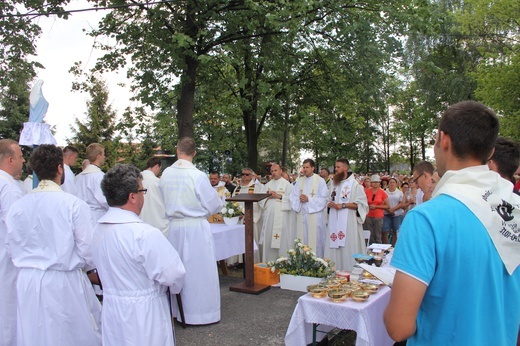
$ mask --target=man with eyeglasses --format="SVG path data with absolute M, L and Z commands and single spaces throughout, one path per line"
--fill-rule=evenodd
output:
M 511 183 L 489 169 L 486 164 L 492 154 L 499 129 L 499 118 L 492 110 L 477 102 L 466 101 L 455 104 L 446 110 L 440 120 L 434 149 L 437 168 L 441 178 L 437 185 L 432 199 L 408 212 L 400 228 L 400 234 L 390 264 L 397 269 L 389 303 L 384 314 L 384 321 L 389 335 L 396 341 L 407 339 L 407 345 L 517 345 L 520 320 L 520 227 L 520 197 L 512 192 Z
M 235 196 L 239 194 L 245 194 L 262 193 L 264 189 L 264 185 L 257 180 L 254 172 L 251 168 L 247 167 L 242 169 L 241 179 L 239 184 L 235 189 L 232 195 Z M 260 234 L 262 227 L 262 210 L 256 201 L 253 205 L 253 229 L 254 239 L 260 249 L 254 254 L 254 259 L 255 263 L 262 261 L 262 246 L 260 243 Z M 243 263 L 242 256 L 232 256 L 227 261 L 228 264 L 233 265 L 239 265 Z M 245 207 L 241 201 L 242 208 Z
M 144 205 L 139 216 L 145 222 L 160 230 L 166 238 L 168 235 L 168 228 L 169 222 L 165 215 L 164 202 L 159 187 L 159 180 L 158 176 L 161 171 L 162 163 L 160 157 L 152 157 L 147 161 L 146 170 L 142 171 L 141 174 L 143 178 L 142 181 L 143 188 L 147 190 L 147 191 L 144 197 Z
M 416 199 L 416 205 L 418 205 L 429 200 L 433 191 L 433 179 L 434 167 L 430 162 L 426 161 L 421 161 L 414 166 L 413 170 L 413 174 L 412 181 L 420 188 L 417 192 Z
M 186 270 L 184 285 L 181 295 L 186 324 L 199 325 L 215 323 L 221 319 L 219 278 L 216 264 L 214 244 L 208 217 L 221 210 L 223 204 L 218 194 L 210 183 L 207 174 L 197 169 L 193 163 L 193 159 L 196 154 L 196 147 L 194 139 L 190 137 L 182 137 L 177 144 L 177 154 L 178 160 L 171 166 L 165 169 L 159 183 L 164 202 L 166 215 L 170 221 L 168 238 L 170 242 L 178 252 Z M 179 306 L 174 302 L 175 315 L 179 317 Z
M 147 190 L 143 185 L 142 175 L 137 167 L 126 164 L 120 164 L 107 171 L 101 183 L 101 187 L 110 207 L 106 214 L 99 219 L 92 244 L 92 253 L 104 290 L 102 322 L 102 337 L 104 345 L 173 345 L 174 341 L 167 290 L 170 286 L 170 293 L 178 293 L 183 286 L 185 270 L 178 253 L 158 229 L 142 221 L 139 217 L 143 207 Z

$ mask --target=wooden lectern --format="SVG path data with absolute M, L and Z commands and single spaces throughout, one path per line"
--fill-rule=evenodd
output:
M 253 223 L 253 203 L 258 202 L 270 196 L 270 194 L 258 193 L 256 194 L 239 194 L 233 197 L 225 199 L 226 201 L 237 202 L 244 202 L 245 206 L 245 261 L 244 265 L 245 271 L 245 281 L 230 287 L 230 290 L 244 293 L 255 294 L 259 294 L 271 289 L 269 285 L 254 284 L 254 246 Z

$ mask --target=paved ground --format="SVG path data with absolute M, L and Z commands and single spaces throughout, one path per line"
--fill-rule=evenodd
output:
M 206 326 L 188 326 L 184 330 L 179 323 L 175 323 L 176 345 L 180 346 L 189 345 L 203 346 L 208 345 L 230 345 L 234 346 L 245 345 L 284 345 L 285 334 L 298 299 L 303 293 L 273 287 L 269 290 L 259 295 L 253 295 L 229 291 L 230 285 L 243 281 L 240 277 L 232 276 L 220 276 L 221 298 L 221 321 L 217 324 Z

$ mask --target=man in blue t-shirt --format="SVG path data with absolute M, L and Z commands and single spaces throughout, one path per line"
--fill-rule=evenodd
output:
M 432 200 L 411 210 L 404 219 L 391 264 L 398 269 L 393 283 L 391 298 L 384 315 L 385 325 L 390 336 L 397 341 L 408 339 L 407 345 L 513 345 L 517 343 L 520 321 L 520 232 L 519 223 L 520 198 L 512 193 L 511 184 L 492 171 L 485 165 L 492 153 L 498 133 L 499 121 L 493 111 L 476 102 L 466 101 L 450 107 L 441 118 L 434 149 L 438 172 L 442 177 L 435 189 Z

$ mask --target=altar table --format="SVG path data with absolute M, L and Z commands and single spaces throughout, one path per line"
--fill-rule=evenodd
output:
M 337 328 L 353 330 L 357 332 L 356 346 L 363 346 L 367 345 L 376 346 L 393 345 L 394 341 L 389 337 L 383 322 L 383 313 L 387 305 L 390 298 L 390 289 L 386 286 L 382 286 L 377 293 L 371 295 L 369 299 L 365 302 L 360 303 L 349 299 L 341 303 L 336 303 L 331 301 L 327 298 L 314 298 L 309 293 L 299 298 L 291 319 L 285 338 L 285 344 L 288 346 L 297 346 L 306 345 L 312 342 L 313 324 L 324 325 Z
M 215 256 L 217 261 L 224 260 L 235 255 L 242 255 L 245 251 L 245 226 L 242 224 L 231 226 L 215 223 L 210 223 L 211 230 L 213 237 L 215 248 Z M 254 251 L 258 250 L 257 244 L 254 242 Z

